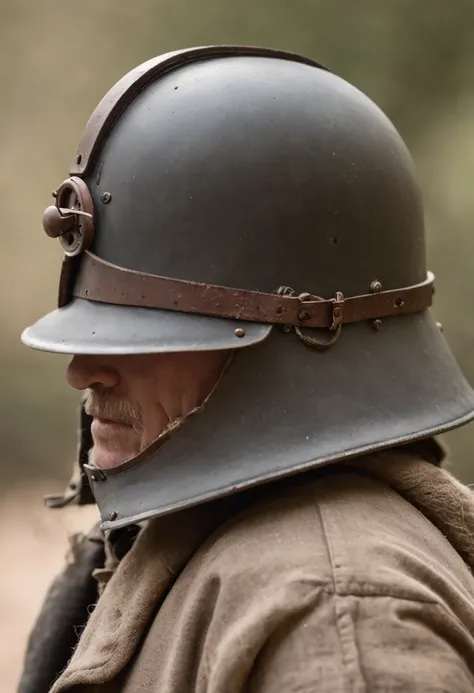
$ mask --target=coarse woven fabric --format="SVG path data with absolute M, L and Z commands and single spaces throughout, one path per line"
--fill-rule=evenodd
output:
M 470 491 L 445 471 L 409 453 L 390 450 L 261 488 L 245 495 L 194 508 L 150 522 L 114 572 L 82 636 L 74 656 L 52 690 L 97 693 L 337 693 L 436 691 L 466 693 L 474 689 L 474 502 Z

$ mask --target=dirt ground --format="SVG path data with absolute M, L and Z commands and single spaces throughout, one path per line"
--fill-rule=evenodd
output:
M 15 693 L 21 669 L 23 653 L 29 631 L 50 581 L 62 566 L 68 545 L 67 537 L 75 532 L 88 529 L 96 520 L 97 512 L 95 508 L 71 508 L 60 510 L 49 510 L 44 507 L 42 500 L 45 491 L 54 491 L 57 484 L 47 487 L 32 487 L 7 493 L 0 501 L 0 556 L 3 568 L 0 572 L 0 640 L 2 644 L 0 651 L 0 690 L 4 693 Z

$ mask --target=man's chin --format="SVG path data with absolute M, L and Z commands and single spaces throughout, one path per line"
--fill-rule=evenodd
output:
M 124 451 L 115 451 L 107 450 L 94 446 L 91 451 L 89 456 L 89 460 L 91 464 L 100 469 L 108 470 L 109 469 L 113 469 L 119 467 L 138 453 L 134 452 L 125 453 Z

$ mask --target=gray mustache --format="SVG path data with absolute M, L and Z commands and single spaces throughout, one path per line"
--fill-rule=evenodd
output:
M 130 426 L 139 431 L 143 426 L 143 414 L 140 405 L 133 406 L 128 399 L 100 390 L 88 390 L 84 396 L 83 404 L 86 414 L 95 417 L 116 421 Z

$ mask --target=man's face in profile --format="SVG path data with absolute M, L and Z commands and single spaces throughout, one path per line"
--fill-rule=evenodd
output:
M 90 462 L 99 468 L 108 469 L 116 467 L 138 454 L 157 438 L 160 433 L 172 422 L 185 416 L 203 402 L 220 376 L 227 352 L 204 351 L 163 354 L 111 355 L 79 355 L 72 358 L 66 373 L 69 384 L 78 390 L 85 391 L 84 402 L 86 413 L 93 417 L 91 429 L 93 444 L 90 454 Z

